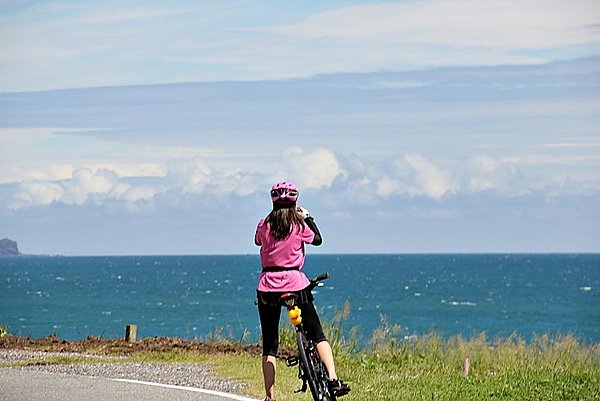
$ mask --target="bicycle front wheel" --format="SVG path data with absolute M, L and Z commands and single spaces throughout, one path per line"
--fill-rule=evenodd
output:
M 307 353 L 309 347 L 306 337 L 302 331 L 298 330 L 296 336 L 299 355 L 300 368 L 302 373 L 302 379 L 306 381 L 308 384 L 314 401 L 322 401 L 323 397 L 320 391 L 320 387 L 316 380 L 316 373 L 314 369 L 314 366 Z

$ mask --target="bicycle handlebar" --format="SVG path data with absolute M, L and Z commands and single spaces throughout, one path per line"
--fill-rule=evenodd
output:
M 325 272 L 314 279 L 311 281 L 317 282 L 325 280 L 329 278 L 330 276 L 331 275 L 327 272 Z
M 310 281 L 310 288 L 312 289 L 319 285 L 319 282 L 327 279 L 331 276 L 330 275 L 327 271 L 326 273 L 324 273 L 311 280 Z

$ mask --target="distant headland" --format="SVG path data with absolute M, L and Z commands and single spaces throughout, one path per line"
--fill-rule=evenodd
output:
M 6 238 L 0 240 L 0 256 L 22 256 L 23 254 L 19 252 L 18 247 L 18 245 L 16 241 Z

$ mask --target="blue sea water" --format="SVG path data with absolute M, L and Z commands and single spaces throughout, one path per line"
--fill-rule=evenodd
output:
M 399 255 L 309 255 L 304 270 L 311 277 L 326 271 L 332 274 L 324 286 L 316 289 L 316 304 L 324 319 L 328 319 L 348 301 L 351 309 L 349 318 L 343 323 L 348 330 L 355 326 L 365 339 L 384 320 L 402 327 L 404 335 L 425 334 L 434 331 L 446 337 L 458 334 L 468 337 L 484 332 L 490 337 L 506 337 L 515 333 L 529 340 L 534 336 L 547 333 L 553 335 L 571 333 L 585 342 L 600 342 L 600 254 L 405 254 Z M 257 340 L 259 333 L 258 319 L 254 302 L 260 259 L 255 255 L 230 256 L 54 257 L 18 257 L 0 258 L 0 321 L 11 333 L 23 336 L 42 337 L 54 333 L 65 339 L 81 339 L 91 335 L 107 338 L 123 337 L 126 324 L 138 324 L 138 337 L 171 336 L 202 339 L 219 330 L 236 339 Z

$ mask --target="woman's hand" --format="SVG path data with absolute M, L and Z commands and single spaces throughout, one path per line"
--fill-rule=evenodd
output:
M 298 206 L 297 208 L 297 212 L 301 215 L 303 219 L 310 217 L 310 215 L 309 211 L 305 208 L 301 206 Z

